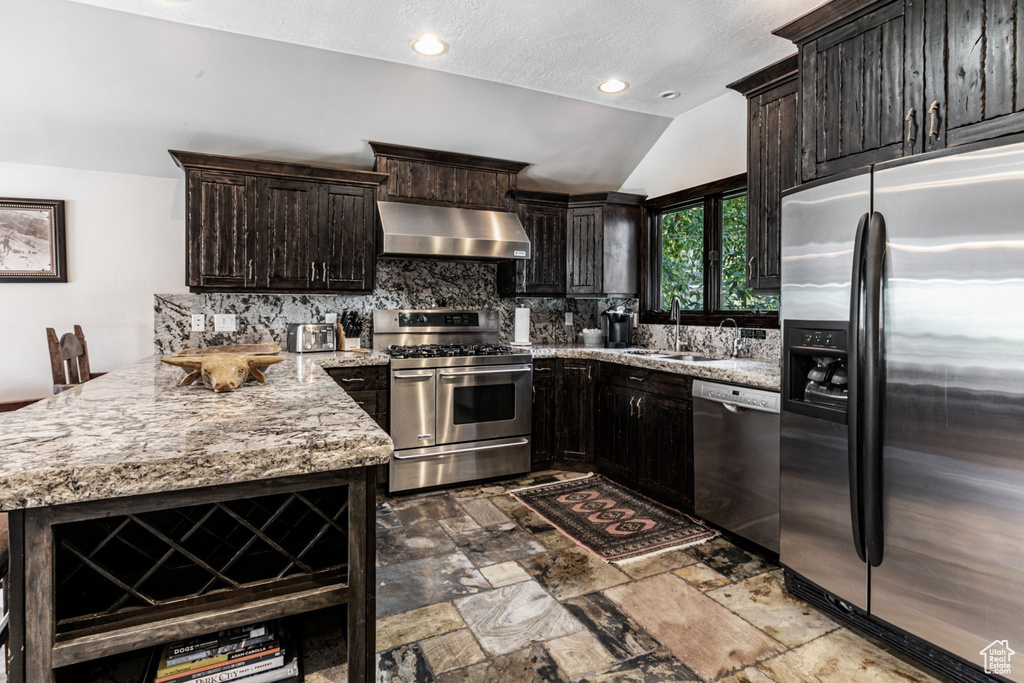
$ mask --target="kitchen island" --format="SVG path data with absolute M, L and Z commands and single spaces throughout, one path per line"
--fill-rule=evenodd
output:
M 199 385 L 177 387 L 183 371 L 150 357 L 3 418 L 0 424 L 0 510 L 8 511 L 11 533 L 10 597 L 12 681 L 51 682 L 60 667 L 233 626 L 347 603 L 349 674 L 352 681 L 369 679 L 374 671 L 374 494 L 376 466 L 389 460 L 392 441 L 313 360 L 288 354 L 285 362 L 269 368 L 266 385 L 250 383 L 232 393 L 216 394 Z

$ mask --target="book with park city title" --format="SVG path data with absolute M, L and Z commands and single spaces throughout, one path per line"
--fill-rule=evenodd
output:
M 297 646 L 280 621 L 255 624 L 170 643 L 156 650 L 144 681 L 148 683 L 222 683 L 226 681 L 235 681 L 247 683 L 300 683 L 302 679 Z

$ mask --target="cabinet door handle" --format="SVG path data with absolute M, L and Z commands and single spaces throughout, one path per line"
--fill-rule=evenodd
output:
M 536 388 L 534 385 L 532 388 L 532 402 L 535 403 L 536 401 Z
M 315 262 L 312 262 L 311 265 L 311 278 L 310 276 L 311 281 L 315 282 L 316 280 L 316 266 Z
M 326 283 L 328 278 L 327 279 L 328 271 L 328 266 L 327 262 L 323 262 L 322 265 L 322 281 Z
M 569 286 L 570 288 L 574 287 L 574 273 L 570 271 L 569 276 Z
M 634 413 L 634 403 L 636 399 L 635 395 L 634 397 L 631 397 L 630 402 L 630 417 L 633 417 Z
M 908 111 L 905 117 L 905 121 L 907 125 L 906 140 L 908 143 L 912 143 L 916 141 L 916 110 L 912 106 Z
M 343 382 L 349 383 L 352 382 L 357 382 L 361 383 L 366 381 L 362 378 L 339 378 L 341 377 L 337 378 L 337 379 Z
M 643 377 L 634 376 L 630 375 L 628 380 L 634 381 L 641 382 L 645 381 L 645 378 Z
M 253 279 L 253 275 L 254 263 L 252 258 L 248 262 L 248 278 L 251 282 Z
M 937 137 L 939 136 L 938 123 L 938 113 L 941 105 L 935 100 L 929 107 L 930 123 L 929 138 Z
M 748 261 L 747 268 L 748 266 L 748 272 L 752 272 L 753 270 L 753 264 L 757 257 L 756 258 L 756 255 L 751 257 Z
M 642 417 L 642 411 L 641 406 L 643 398 L 644 397 L 640 397 L 637 402 L 637 417 L 640 418 Z
M 533 371 L 538 373 L 542 372 L 550 372 L 552 368 L 543 368 L 535 367 Z
M 590 380 L 592 379 L 591 372 L 592 374 L 592 366 L 588 365 L 587 368 L 587 379 Z

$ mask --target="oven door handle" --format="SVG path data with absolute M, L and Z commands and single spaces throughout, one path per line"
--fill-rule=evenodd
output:
M 479 375 L 502 374 L 532 372 L 532 366 L 504 366 L 499 368 L 479 370 L 456 371 L 442 370 L 438 373 L 440 377 L 458 377 Z
M 529 443 L 529 439 L 522 439 L 515 442 L 488 445 L 473 447 L 467 447 L 432 453 L 411 455 L 401 455 L 397 452 L 393 454 L 393 457 L 400 460 L 443 456 L 471 452 L 519 446 L 525 445 Z
M 422 374 L 398 373 L 396 372 L 392 374 L 392 378 L 399 379 L 408 379 L 422 381 L 433 377 L 433 372 Z

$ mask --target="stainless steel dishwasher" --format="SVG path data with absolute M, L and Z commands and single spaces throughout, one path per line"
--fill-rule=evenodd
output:
M 696 380 L 693 385 L 693 412 L 695 511 L 697 515 L 725 529 L 775 552 L 779 552 L 779 514 L 780 432 L 779 393 Z

